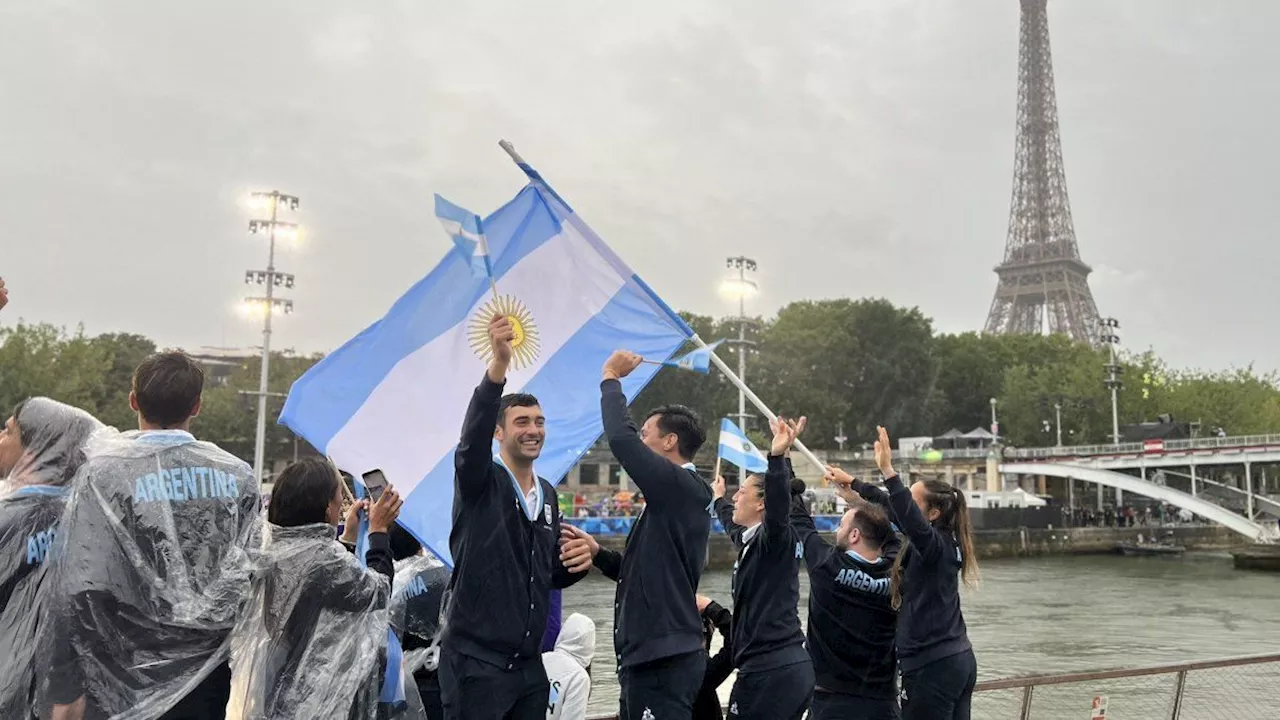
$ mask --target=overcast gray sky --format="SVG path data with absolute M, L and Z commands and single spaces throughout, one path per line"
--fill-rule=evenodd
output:
M 164 345 L 255 345 L 258 329 L 235 314 L 244 270 L 265 266 L 265 243 L 244 231 L 249 214 L 237 201 L 250 190 L 276 188 L 301 196 L 305 241 L 280 251 L 278 267 L 297 276 L 296 314 L 277 324 L 276 345 L 307 351 L 332 349 L 376 318 L 451 247 L 432 212 L 433 191 L 484 214 L 511 197 L 524 182 L 495 142 L 509 138 L 613 247 L 675 307 L 709 315 L 734 310 L 715 290 L 728 254 L 756 257 L 764 293 L 750 310 L 769 314 L 789 300 L 877 295 L 924 310 L 944 332 L 982 328 L 1005 240 L 1012 167 L 1018 28 L 1017 0 L 806 0 L 767 3 L 729 0 L 417 2 L 0 0 L 0 271 L 13 291 L 6 318 L 145 333 Z M 1277 250 L 1275 220 L 1280 3 L 1270 0 L 1050 0 L 1050 18 L 1066 170 L 1079 243 L 1100 311 L 1120 318 L 1126 347 L 1151 347 L 1177 366 L 1280 368 L 1274 322 Z

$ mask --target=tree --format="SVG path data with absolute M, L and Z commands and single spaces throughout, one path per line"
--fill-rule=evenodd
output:
M 782 309 L 775 320 L 762 330 L 757 375 L 752 385 L 779 415 L 807 415 L 810 427 L 805 443 L 817 448 L 832 447 L 841 422 L 850 438 L 873 438 L 877 423 L 887 425 L 900 437 L 928 431 L 937 369 L 931 323 L 916 309 L 900 309 L 885 300 L 838 300 L 795 302 Z

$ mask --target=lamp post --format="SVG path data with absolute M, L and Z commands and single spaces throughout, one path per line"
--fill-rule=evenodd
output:
M 1119 377 L 1124 369 L 1117 363 L 1116 348 L 1120 341 L 1117 332 L 1120 326 L 1117 320 L 1113 318 L 1105 318 L 1100 320 L 1102 331 L 1100 341 L 1107 344 L 1109 349 L 1109 362 L 1103 366 L 1108 376 L 1104 380 L 1104 386 L 1110 390 L 1112 410 L 1113 429 L 1112 438 L 1113 444 L 1120 444 L 1120 437 L 1118 419 L 1118 390 L 1122 388 L 1123 384 Z
M 298 224 L 279 220 L 279 211 L 284 207 L 296 211 L 299 204 L 299 198 L 274 190 L 270 192 L 254 192 L 251 196 L 251 205 L 257 210 L 270 210 L 270 219 L 250 219 L 248 231 L 252 234 L 266 234 L 268 241 L 268 261 L 266 270 L 250 270 L 245 273 L 245 284 L 265 285 L 265 295 L 245 297 L 246 307 L 261 312 L 263 320 L 263 336 L 259 388 L 256 394 L 258 402 L 254 457 L 254 472 L 256 480 L 261 483 L 265 467 L 265 440 L 272 318 L 276 310 L 289 315 L 293 310 L 292 300 L 275 298 L 275 289 L 280 288 L 292 289 L 294 285 L 294 275 L 277 272 L 274 263 L 277 236 L 284 238 L 297 238 Z
M 1059 448 L 1063 446 L 1062 437 L 1061 413 L 1062 407 L 1061 400 L 1054 403 L 1055 414 L 1056 436 L 1056 444 Z
M 745 385 L 745 362 L 746 354 L 753 349 L 756 343 L 746 339 L 746 326 L 750 321 L 745 314 L 745 298 L 749 295 L 755 294 L 759 289 L 755 280 L 747 277 L 747 272 L 755 272 L 758 267 L 755 260 L 743 256 L 727 257 L 726 264 L 727 268 L 737 271 L 737 276 L 727 279 L 722 285 L 722 290 L 727 294 L 736 295 L 739 302 L 739 312 L 737 318 L 739 329 L 737 340 L 730 340 L 726 343 L 733 346 L 738 356 L 738 376 Z M 744 391 L 739 387 L 739 406 L 737 416 L 738 424 L 744 433 L 747 431 L 747 422 L 746 399 Z M 739 482 L 744 484 L 746 477 L 746 470 L 739 467 Z
M 997 399 L 993 397 L 988 400 L 991 408 L 991 431 L 998 443 L 999 440 L 999 426 L 997 416 Z
M 1119 324 L 1115 318 L 1104 318 L 1099 320 L 1101 329 L 1100 341 L 1107 344 L 1109 349 L 1109 361 L 1104 366 L 1107 375 L 1104 381 L 1104 386 L 1109 389 L 1111 397 L 1113 431 L 1112 436 L 1112 443 L 1119 446 L 1121 438 L 1118 421 L 1118 390 L 1124 386 L 1120 379 L 1123 369 L 1117 362 L 1116 349 L 1120 341 L 1118 334 Z M 1117 509 L 1121 507 L 1123 502 L 1123 493 L 1118 487 L 1115 491 Z M 1099 505 L 1101 506 L 1103 486 L 1099 485 Z

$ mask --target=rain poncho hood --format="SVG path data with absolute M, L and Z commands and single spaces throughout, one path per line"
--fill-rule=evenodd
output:
M 41 652 L 44 703 L 69 704 L 84 695 L 87 716 L 149 720 L 165 713 L 227 660 L 230 634 L 249 590 L 249 552 L 259 541 L 260 490 L 248 465 L 212 444 L 196 440 L 184 430 L 97 432 L 86 447 L 87 460 L 74 479 L 54 548 L 48 618 L 41 634 L 51 645 Z
M 0 718 L 30 717 L 34 694 L 34 671 L 40 614 L 48 587 L 45 581 L 49 552 L 65 502 L 66 484 L 84 461 L 83 448 L 91 433 L 102 427 L 98 421 L 82 410 L 45 398 L 33 398 L 23 403 L 16 417 L 23 452 L 10 472 L 7 490 L 0 492 L 0 663 Z
M 585 668 L 591 665 L 595 650 L 596 634 L 595 624 L 589 617 L 575 612 L 565 620 L 555 646 L 554 652 L 565 654 L 574 659 L 581 667 Z
M 267 526 L 267 535 L 258 561 L 252 593 L 232 637 L 233 687 L 227 716 L 230 720 L 256 718 L 376 718 L 379 692 L 383 677 L 389 618 L 390 580 L 377 572 L 362 568 L 353 555 L 335 539 L 335 528 L 323 523 L 291 527 Z
M 67 485 L 85 460 L 84 447 L 91 433 L 103 427 L 92 415 L 75 407 L 43 397 L 34 397 L 21 403 L 14 418 L 18 428 L 23 451 L 0 488 L 0 497 L 27 485 L 59 487 Z

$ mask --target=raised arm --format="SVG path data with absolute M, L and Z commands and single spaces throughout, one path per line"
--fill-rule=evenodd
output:
M 460 441 L 455 452 L 455 492 L 464 499 L 479 497 L 489 486 L 490 471 L 492 467 L 492 447 L 507 371 L 512 355 L 513 330 L 506 316 L 495 315 L 487 328 L 493 354 L 485 375 L 475 390 L 465 416 Z
M 788 533 L 790 527 L 789 520 L 790 500 L 791 496 L 790 485 L 793 474 L 789 461 L 785 456 L 806 424 L 806 418 L 802 417 L 798 420 L 776 419 L 770 422 L 773 436 L 764 483 L 765 516 L 764 523 L 767 536 L 772 539 L 780 538 Z
M 604 431 L 611 450 L 631 479 L 639 487 L 648 505 L 662 505 L 701 496 L 706 503 L 706 483 L 693 473 L 689 472 L 645 446 L 629 413 L 620 380 L 630 374 L 641 363 L 642 357 L 626 351 L 615 351 L 606 362 L 602 371 L 601 394 L 601 408 Z
M 879 437 L 875 444 L 875 455 L 877 464 L 885 479 L 885 486 L 888 491 L 893 520 L 909 539 L 924 561 L 932 562 L 941 556 L 943 544 L 938 532 L 931 525 L 921 512 L 910 492 L 892 466 L 892 451 L 887 432 L 883 427 L 878 427 Z
M 804 499 L 801 495 L 793 494 L 790 506 L 789 521 L 792 528 L 799 538 L 802 545 L 807 571 L 812 572 L 827 561 L 835 547 L 823 540 L 815 525 L 812 517 L 807 510 Z

